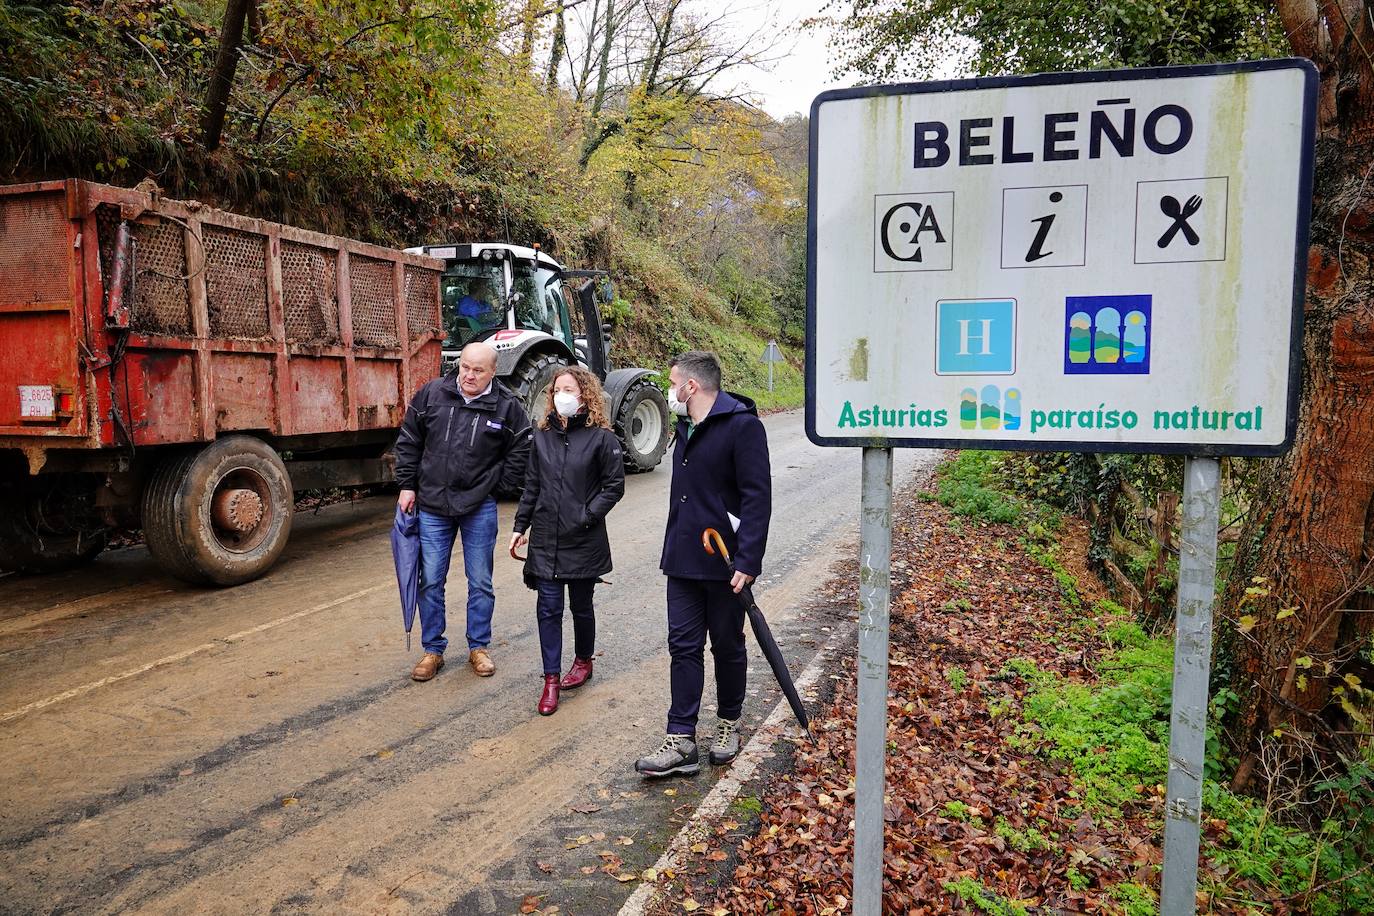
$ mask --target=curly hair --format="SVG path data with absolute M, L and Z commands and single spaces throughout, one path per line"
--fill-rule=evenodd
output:
M 560 368 L 550 383 L 546 395 L 546 410 L 538 422 L 539 429 L 549 429 L 551 417 L 556 415 L 553 397 L 555 384 L 562 376 L 572 376 L 581 391 L 581 396 L 586 416 L 586 426 L 611 429 L 611 424 L 607 416 L 607 407 L 602 386 L 596 375 L 582 366 L 565 366 Z

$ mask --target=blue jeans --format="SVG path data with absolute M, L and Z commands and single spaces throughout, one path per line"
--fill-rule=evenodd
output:
M 564 591 L 566 586 L 573 622 L 575 657 L 591 660 L 595 652 L 595 620 L 593 600 L 596 579 L 537 579 L 538 600 L 536 608 L 544 675 L 559 674 L 561 670 L 561 659 L 563 640 Z
M 419 602 L 423 648 L 428 652 L 443 654 L 447 645 L 445 636 L 446 620 L 445 587 L 455 540 L 461 534 L 464 568 L 467 581 L 467 618 L 466 635 L 469 649 L 487 647 L 491 640 L 491 623 L 495 604 L 492 580 L 498 523 L 497 505 L 495 499 L 489 499 L 478 508 L 465 516 L 451 517 L 419 511 L 419 524 L 421 563 Z

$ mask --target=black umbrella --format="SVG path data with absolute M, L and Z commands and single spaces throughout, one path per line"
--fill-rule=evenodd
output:
M 757 641 L 770 666 L 800 725 L 809 734 L 809 720 L 782 653 L 773 636 L 762 611 L 757 605 L 750 588 L 746 586 L 737 595 L 746 612 Z M 703 547 L 709 555 L 719 554 L 731 572 L 735 571 L 734 564 L 719 532 L 713 528 L 706 528 L 702 536 Z

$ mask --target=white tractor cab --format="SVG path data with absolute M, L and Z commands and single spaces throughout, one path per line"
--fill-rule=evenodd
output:
M 579 363 L 602 379 L 613 428 L 622 442 L 627 472 L 649 471 L 659 464 L 666 450 L 669 431 L 667 402 L 646 368 L 611 368 L 609 356 L 611 326 L 602 322 L 598 302 L 610 302 L 615 296 L 605 270 L 567 270 L 538 248 L 499 243 L 426 245 L 406 250 L 446 261 L 441 286 L 445 338 L 443 348 L 445 372 L 455 365 L 462 347 L 475 340 L 491 344 L 498 354 L 497 376 L 521 401 L 533 420 L 546 411 L 546 393 L 560 366 Z

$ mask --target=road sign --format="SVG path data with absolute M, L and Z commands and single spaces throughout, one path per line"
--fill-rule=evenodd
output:
M 1288 61 L 1047 75 L 831 91 L 818 97 L 812 108 L 807 359 L 807 432 L 820 445 L 988 447 L 1028 450 L 1274 455 L 1290 446 L 1297 418 L 1298 368 L 1314 131 L 1316 71 L 1305 61 Z
M 1289 60 L 876 87 L 822 93 L 812 105 L 808 229 L 807 432 L 819 446 L 863 446 L 853 911 L 860 916 L 882 912 L 884 766 L 893 446 L 1185 453 L 1185 477 L 1161 906 L 1169 916 L 1194 912 L 1215 570 L 1219 467 L 1215 455 L 1277 455 L 1291 446 L 1296 424 L 1317 75 L 1310 61 Z
M 783 361 L 784 357 L 780 349 L 775 341 L 770 340 L 765 349 L 760 360 L 768 363 L 768 389 L 771 393 L 774 389 L 774 363 Z

